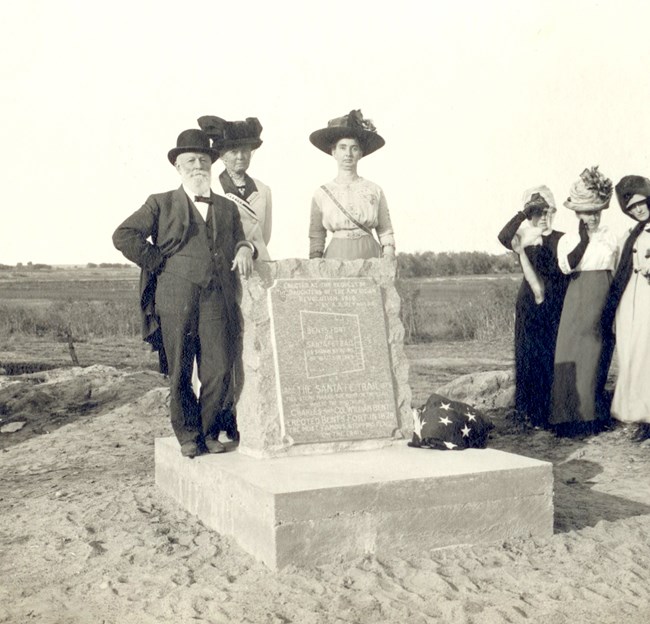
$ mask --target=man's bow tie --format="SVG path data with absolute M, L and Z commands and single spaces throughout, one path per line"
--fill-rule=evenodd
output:
M 209 205 L 213 203 L 211 197 L 207 197 L 199 196 L 198 195 L 194 197 L 194 202 L 204 202 Z

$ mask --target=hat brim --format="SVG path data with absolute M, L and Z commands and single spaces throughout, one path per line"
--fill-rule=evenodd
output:
M 642 176 L 634 175 L 623 176 L 615 188 L 618 203 L 622 211 L 627 215 L 630 204 L 635 202 L 635 197 L 645 198 L 650 197 L 650 179 Z M 642 201 L 641 199 L 636 201 Z
M 252 149 L 256 149 L 260 147 L 263 142 L 261 139 L 251 138 L 245 138 L 221 141 L 213 141 L 213 148 L 220 153 L 222 153 L 239 147 L 248 146 Z
M 385 140 L 375 132 L 347 127 L 330 127 L 313 131 L 309 138 L 310 142 L 320 150 L 331 156 L 331 151 L 334 144 L 342 138 L 353 137 L 359 141 L 364 156 L 371 154 L 385 145 Z
M 174 148 L 168 152 L 168 158 L 171 164 L 175 165 L 178 155 L 185 153 L 204 153 L 210 156 L 213 164 L 219 157 L 219 153 L 216 149 L 195 146 L 193 147 L 180 147 Z
M 648 195 L 643 195 L 639 193 L 635 193 L 629 200 L 626 205 L 623 209 L 625 211 L 629 211 L 631 206 L 634 204 L 640 203 L 648 199 Z
M 563 202 L 563 204 L 565 207 L 576 212 L 591 212 L 604 210 L 609 208 L 609 199 L 607 202 L 598 204 L 577 204 L 573 203 L 569 199 Z

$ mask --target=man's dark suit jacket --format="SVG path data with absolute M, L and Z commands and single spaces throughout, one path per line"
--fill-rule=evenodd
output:
M 182 186 L 176 190 L 149 196 L 143 206 L 124 221 L 113 234 L 113 242 L 116 248 L 142 269 L 140 285 L 143 339 L 151 344 L 154 349 L 160 352 L 161 372 L 168 372 L 161 338 L 159 320 L 155 310 L 156 276 L 164 270 L 167 259 L 182 250 L 187 241 L 190 228 L 192 207 Z M 237 320 L 236 303 L 236 290 L 237 284 L 235 272 L 231 270 L 232 263 L 239 248 L 246 244 L 237 206 L 227 198 L 211 193 L 213 221 L 209 230 L 212 234 L 211 249 L 213 275 L 220 283 L 229 316 L 233 322 Z

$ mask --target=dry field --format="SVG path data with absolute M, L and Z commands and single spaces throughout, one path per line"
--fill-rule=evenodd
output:
M 65 368 L 23 377 L 0 377 L 0 425 L 20 419 L 27 423 L 20 431 L 0 435 L 0 623 L 87 624 L 411 624 L 639 624 L 650 621 L 650 516 L 649 443 L 634 443 L 624 426 L 587 439 L 559 440 L 546 432 L 523 429 L 504 412 L 491 414 L 495 425 L 490 446 L 552 462 L 555 476 L 555 532 L 549 539 L 515 539 L 491 545 L 460 547 L 430 552 L 408 559 L 365 557 L 314 568 L 271 572 L 246 554 L 234 542 L 211 531 L 159 494 L 153 481 L 153 440 L 171 433 L 167 415 L 167 382 L 154 371 L 154 355 L 136 338 L 89 338 L 76 344 L 83 369 Z M 509 368 L 513 364 L 509 337 L 480 341 L 441 341 L 407 346 L 414 403 L 418 406 L 437 387 L 462 373 Z M 7 335 L 0 340 L 0 361 L 69 366 L 68 346 L 51 337 Z M 435 458 L 437 451 L 412 450 Z
M 97 363 L 123 365 L 148 363 L 137 346 L 140 328 L 138 309 L 139 291 L 139 271 L 136 267 L 106 268 L 55 267 L 51 269 L 32 270 L 20 269 L 0 270 L 0 366 L 14 370 L 29 370 L 27 365 L 31 363 L 34 370 L 53 364 L 59 366 L 70 362 L 66 335 L 70 330 L 81 365 Z M 462 350 L 461 339 L 480 338 L 482 342 L 509 344 L 513 318 L 514 299 L 519 280 L 517 276 L 503 275 L 404 280 L 400 289 L 404 296 L 405 323 L 412 324 L 415 330 L 410 342 L 455 341 Z M 112 362 L 110 350 L 115 350 Z
M 24 268 L 0 270 L 0 303 L 10 305 L 48 305 L 55 302 L 78 301 L 128 301 L 137 304 L 139 270 L 135 267 L 126 267 L 117 269 L 99 268 L 92 269 L 79 267 L 55 267 L 51 269 L 29 270 Z

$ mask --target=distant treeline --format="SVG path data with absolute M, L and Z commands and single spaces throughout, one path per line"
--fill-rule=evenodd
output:
M 25 264 L 19 262 L 15 266 L 0 264 L 0 270 L 11 270 L 15 269 L 28 270 L 34 270 L 53 269 L 52 265 L 45 264 L 41 263 L 35 263 L 29 262 Z
M 497 255 L 484 252 L 428 252 L 399 253 L 397 257 L 398 269 L 398 275 L 402 278 L 431 277 L 440 277 L 462 275 L 476 275 L 514 273 L 521 271 L 516 255 L 512 253 L 501 254 Z
M 404 278 L 444 277 L 448 276 L 467 275 L 503 274 L 520 272 L 520 267 L 516 256 L 513 252 L 497 255 L 484 252 L 437 252 L 427 251 L 414 253 L 401 253 L 397 255 L 398 271 L 399 277 Z M 53 269 L 51 265 L 28 262 L 27 264 L 19 263 L 14 266 L 0 264 L 0 270 L 20 269 L 25 270 L 32 270 Z M 125 263 L 96 263 L 88 262 L 85 267 L 89 269 L 123 269 L 132 268 L 133 264 Z
M 16 269 L 23 270 L 33 270 L 54 269 L 53 265 L 29 262 L 25 264 L 20 262 L 15 265 L 10 265 L 0 264 L 0 270 L 12 270 Z M 134 265 L 127 263 L 87 263 L 85 268 L 94 269 L 98 268 L 103 269 L 113 269 L 132 268 Z

